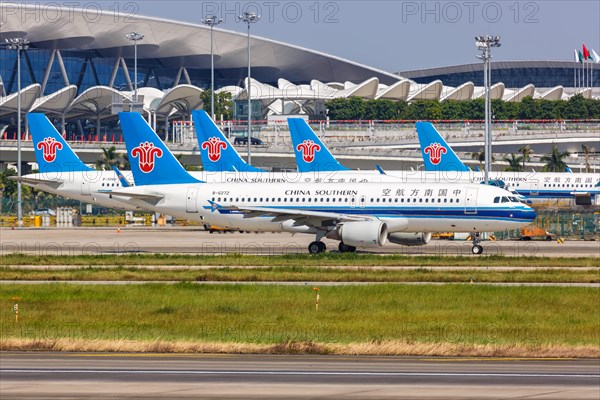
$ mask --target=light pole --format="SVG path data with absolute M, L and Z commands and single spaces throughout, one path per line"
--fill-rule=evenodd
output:
M 214 46 L 213 48 L 214 43 L 213 39 L 214 27 L 215 26 L 223 22 L 223 20 L 214 15 L 207 15 L 202 21 L 203 24 L 210 26 L 211 36 L 211 116 L 214 122 L 215 121 L 214 92 Z
M 260 21 L 260 16 L 253 12 L 245 12 L 244 14 L 238 17 L 238 21 L 242 21 L 247 23 L 248 30 L 247 41 L 248 64 L 247 85 L 248 107 L 248 123 L 247 144 L 247 148 L 248 158 L 247 163 L 251 164 L 251 98 L 251 63 L 250 40 L 250 24 Z
M 8 38 L 10 39 L 5 39 L 8 49 L 17 51 L 17 132 L 17 169 L 18 173 L 17 188 L 17 223 L 19 227 L 23 225 L 22 202 L 22 191 L 21 178 L 22 174 L 21 145 L 21 66 L 20 57 L 21 51 L 27 50 L 29 47 L 29 41 L 24 38 Z
M 137 106 L 138 100 L 138 88 L 137 65 L 137 42 L 144 39 L 144 34 L 133 31 L 125 35 L 126 38 L 134 42 L 134 102 Z
M 484 152 L 485 156 L 484 178 L 487 185 L 489 182 L 489 173 L 491 172 L 492 156 L 492 138 L 490 122 L 491 113 L 490 98 L 491 74 L 491 48 L 496 47 L 500 47 L 500 36 L 483 35 L 475 37 L 477 49 L 481 50 L 482 54 L 476 57 L 484 61 L 484 84 L 485 106 L 484 122 L 485 140 Z

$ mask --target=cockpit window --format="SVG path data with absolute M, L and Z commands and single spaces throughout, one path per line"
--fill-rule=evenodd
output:
M 500 197 L 495 197 L 494 199 L 494 203 L 499 203 L 500 201 Z
M 502 199 L 501 203 L 502 201 L 502 203 L 506 203 L 510 202 L 509 198 L 505 196 L 503 196 Z

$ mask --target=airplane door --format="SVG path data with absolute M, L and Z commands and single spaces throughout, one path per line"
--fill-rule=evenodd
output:
M 356 204 L 356 200 L 355 197 L 353 197 L 351 198 L 351 202 L 350 204 L 351 208 L 355 208 Z
M 361 196 L 360 199 L 360 207 L 363 208 L 365 207 L 365 196 Z
M 477 189 L 470 188 L 466 190 L 465 199 L 465 214 L 477 214 L 477 203 L 478 189 Z
M 196 213 L 198 212 L 197 205 L 197 200 L 198 188 L 189 188 L 187 192 L 186 201 L 186 212 L 191 213 Z
M 85 175 L 84 175 L 82 180 L 81 189 L 81 195 L 88 196 L 92 195 L 91 194 L 91 182 L 86 179 Z
M 530 182 L 531 187 L 530 194 L 530 195 L 535 196 L 539 196 L 539 189 L 540 183 L 538 179 L 532 179 Z

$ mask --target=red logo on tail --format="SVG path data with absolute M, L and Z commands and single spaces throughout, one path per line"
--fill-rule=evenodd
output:
M 429 155 L 430 160 L 432 164 L 436 165 L 440 163 L 442 155 L 447 153 L 447 149 L 443 146 L 438 143 L 432 143 L 424 149 L 424 152 Z
M 138 147 L 134 148 L 131 152 L 132 157 L 139 157 L 139 167 L 142 172 L 147 173 L 151 172 L 154 168 L 154 159 L 155 157 L 159 158 L 163 156 L 163 152 L 160 148 L 154 147 L 154 144 L 149 142 L 142 142 Z
M 221 150 L 227 149 L 227 143 L 222 141 L 217 137 L 210 137 L 207 141 L 203 142 L 201 146 L 204 150 L 208 149 L 208 156 L 210 161 L 215 162 L 219 160 L 221 156 Z
M 55 138 L 51 137 L 47 137 L 37 144 L 37 149 L 42 150 L 43 152 L 43 157 L 45 161 L 51 163 L 56 159 L 56 154 L 57 150 L 61 150 L 63 147 L 62 143 L 58 142 Z
M 310 163 L 314 161 L 315 157 L 315 152 L 321 151 L 321 146 L 313 141 L 311 140 L 305 140 L 296 147 L 296 150 L 302 152 L 302 157 L 305 162 Z

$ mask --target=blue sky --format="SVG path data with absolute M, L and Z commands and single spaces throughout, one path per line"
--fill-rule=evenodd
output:
M 600 53 L 600 1 L 336 1 L 258 1 L 254 2 L 210 1 L 152 1 L 139 2 L 139 14 L 197 23 L 207 12 L 215 12 L 226 20 L 222 28 L 245 32 L 245 26 L 236 22 L 235 15 L 246 9 L 259 9 L 263 19 L 252 27 L 252 33 L 265 37 L 325 52 L 389 71 L 399 71 L 476 62 L 475 35 L 488 33 L 502 36 L 502 47 L 494 51 L 494 60 L 572 60 L 574 47 L 581 48 L 582 42 Z
M 574 48 L 580 49 L 583 43 L 600 53 L 600 0 L 553 1 L 503 0 L 489 1 L 467 0 L 446 1 L 408 0 L 341 1 L 317 0 L 200 1 L 196 0 L 62 0 L 54 1 L 24 0 L 28 2 L 92 9 L 99 6 L 113 12 L 119 9 L 120 15 L 143 15 L 196 23 L 209 13 L 215 13 L 225 20 L 220 28 L 245 32 L 246 26 L 236 21 L 236 16 L 247 10 L 258 10 L 262 20 L 252 26 L 252 34 L 324 52 L 391 72 L 477 62 L 474 36 L 482 34 L 501 35 L 502 47 L 494 50 L 494 61 L 525 60 L 572 60 Z

